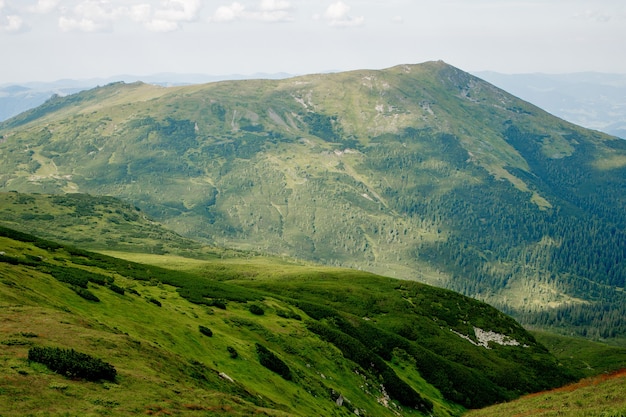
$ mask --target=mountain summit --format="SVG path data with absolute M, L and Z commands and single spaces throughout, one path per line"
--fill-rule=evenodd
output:
M 489 302 L 530 324 L 557 326 L 566 321 L 582 334 L 606 337 L 626 332 L 618 320 L 625 308 L 617 290 L 624 287 L 626 274 L 626 220 L 624 216 L 626 173 L 626 142 L 566 122 L 442 61 L 413 65 L 402 65 L 379 71 L 365 70 L 273 80 L 226 81 L 201 85 L 165 88 L 139 83 L 113 84 L 65 97 L 54 97 L 41 106 L 0 124 L 0 187 L 4 190 L 51 193 L 85 193 L 121 197 L 178 233 L 222 245 L 367 270 L 401 278 L 418 280 L 455 290 Z M 613 320 L 603 313 L 607 308 L 616 314 Z

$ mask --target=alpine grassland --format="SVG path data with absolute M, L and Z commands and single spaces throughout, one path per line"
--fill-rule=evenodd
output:
M 626 388 L 626 373 L 624 371 L 588 378 L 573 384 L 557 389 L 529 395 L 506 404 L 497 405 L 480 410 L 471 411 L 463 416 L 470 417 L 530 416 L 540 416 L 544 417 L 555 416 L 580 417 L 603 416 L 613 416 L 617 417 L 626 415 L 626 402 L 623 393 Z
M 65 97 L 54 96 L 44 104 L 0 124 L 0 416 L 133 415 L 407 416 L 514 415 L 625 415 L 623 400 L 626 328 L 626 216 L 626 141 L 568 123 L 442 61 L 386 69 L 300 76 L 282 80 L 246 80 L 167 88 L 140 83 L 115 83 Z
M 581 375 L 563 364 L 511 318 L 485 304 L 447 290 L 358 271 L 318 266 L 256 255 L 203 259 L 166 255 L 145 254 L 126 253 L 126 259 L 70 247 L 3 227 L 0 234 L 0 310 L 3 326 L 0 359 L 1 415 L 136 415 L 155 414 L 216 415 L 367 415 L 418 415 L 459 416 L 468 408 L 476 408 L 572 382 Z M 29 357 L 29 352 L 35 351 L 76 352 L 81 361 L 101 361 L 116 370 L 113 378 L 84 378 L 77 374 L 68 375 Z M 88 289 L 99 301 L 87 299 L 74 292 L 76 287 Z
M 220 247 L 366 271 L 444 287 L 490 303 L 526 325 L 598 339 L 622 337 L 626 331 L 622 318 L 626 311 L 621 291 L 626 285 L 626 221 L 624 217 L 626 172 L 626 141 L 575 126 L 441 61 L 386 69 L 310 75 L 281 80 L 245 80 L 166 88 L 140 83 L 116 83 L 64 97 L 56 96 L 37 108 L 0 123 L 0 191 L 25 193 L 5 198 L 2 224 L 84 248 L 196 256 L 199 239 L 215 257 L 222 257 Z M 122 199 L 108 213 L 97 200 L 98 195 Z M 38 222 L 58 225 L 41 232 L 27 228 Z M 161 223 L 146 235 L 136 228 Z M 84 242 L 70 242 L 72 235 L 80 235 Z M 26 196 L 30 193 L 54 194 L 50 197 Z M 92 213 L 91 217 L 73 217 L 83 211 Z M 25 199 L 34 198 L 39 210 Z

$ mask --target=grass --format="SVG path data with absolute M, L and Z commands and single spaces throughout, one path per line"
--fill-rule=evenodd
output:
M 577 383 L 554 390 L 525 396 L 513 402 L 467 412 L 463 417 L 499 417 L 503 416 L 520 417 L 538 416 L 545 417 L 559 416 L 574 417 L 595 417 L 600 416 L 617 417 L 626 415 L 626 399 L 623 395 L 626 389 L 626 371 L 587 378 Z
M 576 370 L 586 377 L 616 372 L 622 369 L 626 369 L 626 348 L 623 340 L 612 340 L 610 344 L 606 343 L 591 341 L 580 337 L 569 337 L 555 334 L 544 331 L 534 331 L 533 333 L 538 341 L 548 348 L 564 365 Z
M 266 312 L 262 317 L 249 312 L 249 303 L 228 302 L 226 310 L 193 304 L 181 297 L 175 287 L 153 281 L 139 281 L 118 273 L 113 273 L 117 285 L 128 289 L 123 296 L 102 286 L 90 284 L 89 289 L 102 301 L 95 303 L 79 298 L 71 289 L 50 276 L 26 266 L 3 263 L 0 272 L 0 319 L 3 324 L 0 357 L 0 395 L 8 400 L 0 402 L 0 416 L 81 414 L 86 415 L 162 415 L 183 413 L 187 415 L 311 415 L 318 412 L 327 415 L 347 415 L 346 407 L 338 408 L 330 398 L 330 390 L 340 392 L 356 408 L 366 409 L 375 415 L 387 415 L 377 402 L 380 389 L 372 380 L 369 393 L 359 388 L 364 382 L 363 377 L 354 373 L 353 365 L 345 361 L 339 351 L 308 332 L 303 321 L 276 316 L 276 311 L 292 311 L 304 317 L 304 313 L 270 296 L 256 302 Z M 69 348 L 100 358 L 114 365 L 119 375 L 115 383 L 94 383 L 68 379 L 26 360 L 28 348 L 34 345 Z M 51 253 L 27 243 L 0 238 L 0 248 L 9 255 L 27 254 L 54 262 L 73 265 L 62 249 Z M 259 364 L 254 343 L 262 343 L 288 363 L 295 381 L 287 381 Z M 112 272 L 94 267 L 74 265 L 105 275 Z M 199 332 L 200 325 L 210 328 L 214 334 L 209 338 Z M 239 354 L 233 360 L 227 347 L 234 348 Z M 149 302 L 151 298 L 160 300 L 161 308 Z
M 121 259 L 42 241 L 7 230 L 0 239 L 0 249 L 5 253 L 0 274 L 0 319 L 10 324 L 4 344 L 10 348 L 0 357 L 0 373 L 9 377 L 0 389 L 28 399 L 25 410 L 35 411 L 48 400 L 72 412 L 106 408 L 112 414 L 181 412 L 187 403 L 198 414 L 227 403 L 234 415 L 264 411 L 271 415 L 294 414 L 344 415 L 357 409 L 375 415 L 387 415 L 395 410 L 406 415 L 420 415 L 416 410 L 399 405 L 399 397 L 413 394 L 397 387 L 408 381 L 411 389 L 432 404 L 437 416 L 459 416 L 470 395 L 468 389 L 482 385 L 481 394 L 471 401 L 485 403 L 517 395 L 509 388 L 498 387 L 499 375 L 512 367 L 520 370 L 518 377 L 521 385 L 544 379 L 540 387 L 569 376 L 556 368 L 554 359 L 513 321 L 484 304 L 441 289 L 366 273 L 257 256 L 203 260 L 156 254 L 116 253 Z M 86 394 L 91 385 L 59 376 L 25 360 L 28 348 L 33 345 L 74 349 L 111 363 L 117 370 L 116 389 L 105 399 Z M 488 350 L 471 344 L 448 329 L 472 335 L 471 325 L 507 334 L 527 347 Z M 100 302 L 85 300 L 45 271 L 52 270 L 95 277 L 87 286 Z M 264 346 L 289 368 L 289 380 L 262 366 L 256 344 Z M 41 378 L 58 388 L 37 396 L 28 386 L 38 387 Z M 58 402 L 58 395 L 76 394 L 66 406 Z M 199 392 L 208 392 L 212 399 L 198 400 Z M 0 414 L 18 415 L 12 405 Z M 387 399 L 382 382 L 388 385 L 393 396 Z M 351 339 L 360 345 L 356 350 L 345 344 Z M 345 404 L 338 408 L 334 401 L 340 394 Z M 108 287 L 112 283 L 125 290 L 123 294 Z M 202 326 L 211 330 L 211 338 L 199 331 Z M 263 311 L 262 315 L 253 313 L 252 305 Z M 486 369 L 484 376 L 477 369 Z

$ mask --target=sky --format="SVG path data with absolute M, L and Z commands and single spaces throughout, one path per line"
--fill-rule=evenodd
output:
M 401 64 L 413 64 L 434 60 L 442 60 L 465 71 L 493 71 L 505 73 L 563 73 L 591 71 L 626 74 L 626 0 L 238 0 L 0 0 L 0 83 L 113 77 L 120 74 L 149 75 L 169 72 L 207 75 L 276 73 L 301 74 L 359 69 L 382 69 Z

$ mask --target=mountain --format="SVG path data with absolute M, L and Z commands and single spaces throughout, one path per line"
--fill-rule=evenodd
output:
M 280 73 L 270 74 L 262 73 L 247 75 L 234 74 L 230 75 L 217 75 L 162 73 L 148 76 L 124 75 L 119 75 L 107 78 L 79 79 L 80 80 L 65 79 L 52 82 L 31 82 L 19 84 L 6 84 L 0 85 L 0 122 L 10 118 L 40 105 L 53 96 L 64 96 L 115 82 L 136 82 L 140 80 L 147 83 L 163 86 L 170 86 L 196 84 L 227 80 L 236 80 L 252 78 L 275 79 L 288 78 L 290 74 Z
M 0 125 L 0 190 L 45 193 L 85 193 L 120 197 L 173 231 L 212 244 L 364 270 L 452 289 L 492 304 L 529 325 L 579 333 L 591 337 L 622 337 L 626 332 L 622 318 L 626 310 L 622 294 L 626 277 L 626 220 L 624 216 L 626 173 L 626 141 L 568 123 L 442 61 L 417 65 L 403 65 L 383 70 L 310 75 L 281 80 L 246 80 L 167 88 L 139 83 L 117 83 L 65 97 L 57 97 Z
M 0 227 L 0 318 L 3 324 L 0 336 L 0 413 L 4 416 L 22 416 L 46 411 L 46 415 L 199 415 L 340 416 L 358 415 L 377 416 L 459 416 L 467 407 L 476 408 L 571 382 L 576 374 L 564 366 L 513 319 L 487 305 L 452 292 L 409 281 L 386 278 L 363 272 L 310 266 L 268 258 L 229 257 L 206 261 L 144 254 L 144 261 L 158 259 L 169 268 L 102 255 Z
M 492 72 L 477 72 L 476 75 L 513 94 L 536 105 L 557 116 L 574 123 L 588 128 L 602 131 L 626 139 L 626 74 L 585 73 L 559 74 L 503 74 Z

